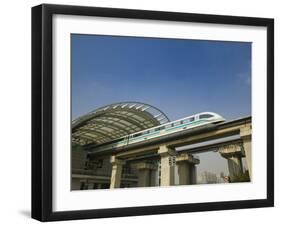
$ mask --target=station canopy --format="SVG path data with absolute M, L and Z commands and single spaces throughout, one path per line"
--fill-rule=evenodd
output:
M 74 144 L 85 145 L 91 144 L 96 145 L 105 143 L 133 133 L 169 122 L 168 117 L 161 111 L 155 107 L 144 103 L 134 102 L 122 102 L 108 105 L 97 109 L 87 114 L 72 121 L 72 141 Z

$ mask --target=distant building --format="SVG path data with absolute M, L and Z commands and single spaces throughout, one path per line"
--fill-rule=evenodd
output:
M 224 179 L 223 179 L 222 175 L 225 175 L 222 173 L 221 172 L 219 177 L 217 174 L 211 172 L 205 171 L 202 173 L 201 174 L 199 178 L 198 183 L 203 184 L 208 184 L 221 183 L 225 183 Z

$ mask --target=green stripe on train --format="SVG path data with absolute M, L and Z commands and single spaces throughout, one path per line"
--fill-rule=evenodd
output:
M 165 130 L 165 131 L 169 131 L 182 127 L 193 124 L 196 124 L 200 122 L 204 122 L 206 120 L 197 120 L 199 121 L 194 121 L 189 123 L 178 125 L 180 126 L 173 127 L 166 129 Z M 146 134 L 139 136 L 135 138 L 129 138 L 129 140 L 134 140 L 142 138 L 153 135 L 157 133 L 158 135 L 160 132 L 161 131 L 157 131 L 155 132 Z M 119 143 L 123 143 L 126 141 L 119 141 L 121 142 L 117 142 Z

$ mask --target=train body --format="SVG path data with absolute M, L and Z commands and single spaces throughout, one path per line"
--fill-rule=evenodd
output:
M 208 124 L 221 122 L 225 120 L 223 117 L 216 113 L 210 112 L 204 112 L 194 115 L 190 116 L 177 120 L 144 130 L 124 136 L 107 143 L 98 145 L 93 147 L 93 151 L 104 151 L 116 148 L 120 148 L 130 144 L 134 144 L 140 142 L 159 137 L 172 134 L 181 131 L 190 130 L 191 128 L 200 127 Z

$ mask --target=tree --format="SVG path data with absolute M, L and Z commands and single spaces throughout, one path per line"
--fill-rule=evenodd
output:
M 232 181 L 230 181 L 230 183 L 243 182 L 250 182 L 249 170 L 248 172 L 248 170 L 244 170 L 246 171 L 241 175 L 236 175 Z

